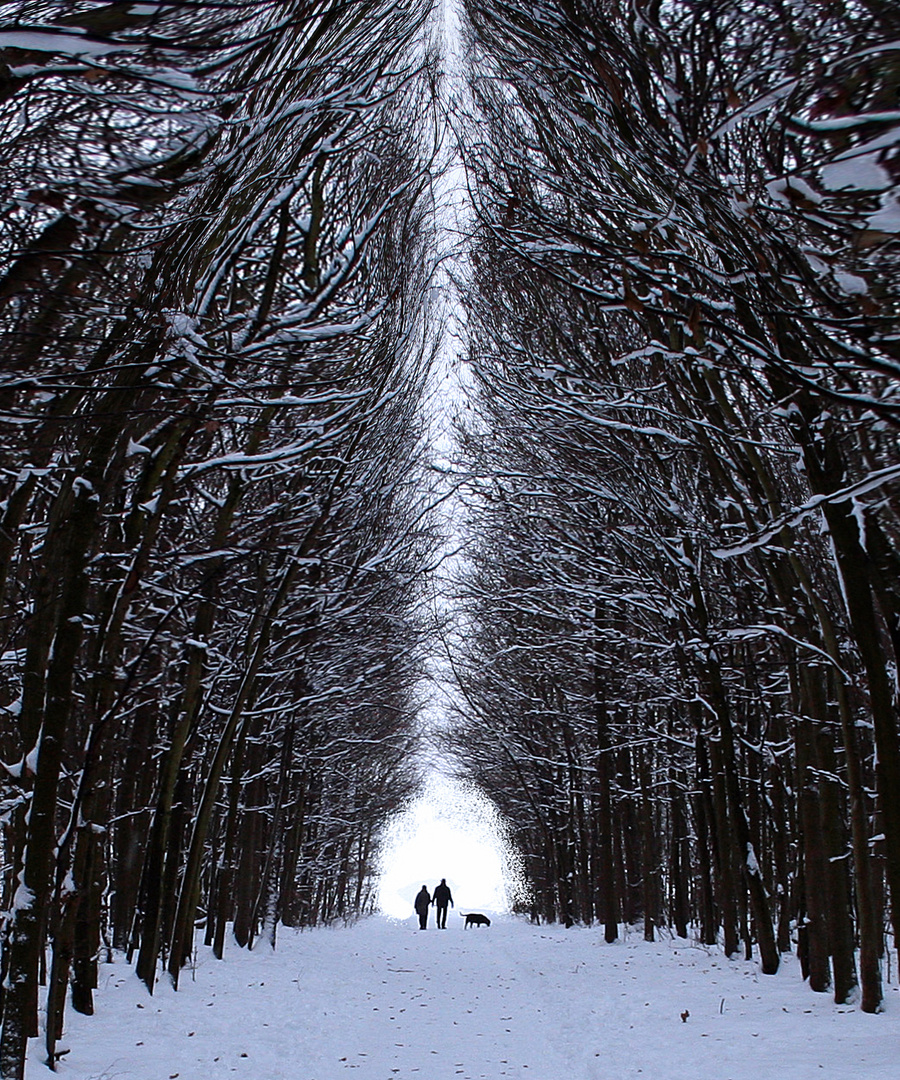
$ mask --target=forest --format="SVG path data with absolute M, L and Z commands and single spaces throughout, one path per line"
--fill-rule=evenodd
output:
M 893 0 L 57 0 L 0 3 L 0 451 L 0 1079 L 23 1080 L 28 1040 L 40 1037 L 53 1070 L 68 1008 L 90 1015 L 100 960 L 121 953 L 147 987 L 178 981 L 193 952 L 276 943 L 277 928 L 347 921 L 374 909 L 380 836 L 423 783 L 417 752 L 425 734 L 500 811 L 528 878 L 521 911 L 536 922 L 603 925 L 608 942 L 626 925 L 695 938 L 774 973 L 784 952 L 797 951 L 810 989 L 878 1013 L 900 937 L 900 12 Z M 451 465 L 438 464 L 432 436 L 449 308 L 463 312 Z M 448 694 L 447 721 L 426 734 L 421 715 L 436 668 Z M 468 206 L 449 238 L 442 192 L 453 174 Z M 447 561 L 447 501 L 463 554 Z

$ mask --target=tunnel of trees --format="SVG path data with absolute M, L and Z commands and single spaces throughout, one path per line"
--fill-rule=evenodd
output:
M 27 1040 L 42 1032 L 52 1068 L 67 1006 L 90 1014 L 99 961 L 122 952 L 151 991 L 162 973 L 176 983 L 197 942 L 213 950 L 371 911 L 379 835 L 421 782 L 414 765 L 428 657 L 441 652 L 453 687 L 442 749 L 501 811 L 526 868 L 533 919 L 669 932 L 754 957 L 769 974 L 796 948 L 811 988 L 879 1010 L 884 962 L 900 937 L 900 396 L 900 14 L 894 1 L 670 0 L 459 0 L 156 0 L 149 2 L 0 3 L 0 338 L 2 345 L 0 556 L 0 850 L 2 929 L 0 1078 L 22 1080 Z M 465 556 L 450 581 L 435 570 L 445 543 L 433 507 L 447 495 L 447 477 L 433 467 L 428 414 L 443 319 L 440 184 L 449 170 L 461 174 L 470 212 L 456 244 L 454 300 L 467 316 L 453 485 L 463 509 Z

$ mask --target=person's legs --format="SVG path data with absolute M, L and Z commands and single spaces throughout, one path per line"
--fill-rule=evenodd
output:
M 419 917 L 420 929 L 427 929 L 427 918 L 428 914 L 427 910 L 419 913 Z
M 437 911 L 437 926 L 442 929 L 446 928 L 447 913 L 448 909 L 446 905 L 438 906 Z

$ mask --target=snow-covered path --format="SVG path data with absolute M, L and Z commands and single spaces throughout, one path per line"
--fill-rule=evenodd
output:
M 895 1077 L 900 1059 L 900 992 L 889 986 L 885 1014 L 872 1018 L 811 993 L 800 981 L 792 957 L 777 977 L 760 976 L 754 963 L 728 962 L 718 952 L 677 940 L 648 945 L 635 936 L 608 946 L 597 929 L 536 928 L 514 918 L 497 917 L 490 928 L 462 930 L 462 919 L 451 910 L 448 930 L 419 932 L 409 923 L 374 917 L 352 927 L 304 932 L 282 931 L 276 953 L 264 948 L 249 954 L 233 946 L 220 964 L 201 946 L 195 973 L 186 972 L 178 994 L 161 985 L 150 999 L 125 964 L 103 966 L 94 1019 L 70 1014 L 66 1043 L 72 1050 L 59 1065 L 59 1075 L 74 1080 L 211 1080 L 246 1077 L 255 1080 L 499 1080 L 502 1076 L 529 1080 L 782 1080 L 884 1080 Z M 46 1074 L 35 1042 L 27 1080 Z

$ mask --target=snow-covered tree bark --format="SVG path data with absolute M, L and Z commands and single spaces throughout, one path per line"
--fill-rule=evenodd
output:
M 333 784 L 327 813 L 340 822 L 345 803 L 358 808 L 350 849 L 392 811 L 382 795 L 395 777 L 400 795 L 412 784 L 406 766 L 421 637 L 419 590 L 431 547 L 417 410 L 429 354 L 422 316 L 430 261 L 425 219 L 430 181 L 423 141 L 406 117 L 421 106 L 429 62 L 417 39 L 428 5 L 369 2 L 349 7 L 324 1 L 201 8 L 176 4 L 30 4 L 0 30 L 9 204 L 2 238 L 8 257 L 0 288 L 0 327 L 8 363 L 3 389 L 6 493 L 0 561 L 4 591 L 4 703 L 15 722 L 3 736 L 8 816 L 5 826 L 2 1077 L 22 1077 L 26 1039 L 37 1034 L 37 972 L 48 932 L 53 946 L 46 1050 L 52 1067 L 70 968 L 76 1006 L 88 1012 L 107 871 L 96 862 L 104 852 L 128 858 L 107 868 L 111 882 L 128 884 L 114 905 L 113 939 L 137 952 L 139 972 L 152 989 L 162 951 L 174 977 L 191 948 L 197 906 L 205 907 L 220 778 L 230 758 L 238 790 L 245 777 L 238 734 L 275 738 L 306 713 L 329 712 L 346 761 L 367 760 L 354 785 Z M 263 875 L 288 886 L 306 852 L 277 843 L 281 863 Z M 300 738 L 282 784 L 318 765 Z M 320 868 L 327 883 L 348 873 L 348 857 Z M 346 915 L 367 893 L 341 885 Z M 123 771 L 152 766 L 152 786 Z M 362 689 L 369 670 L 374 689 L 371 706 Z M 389 633 L 365 633 L 387 619 Z
M 609 617 L 603 662 L 618 667 L 605 689 L 611 710 L 650 715 L 658 696 L 687 727 L 649 735 L 705 751 L 696 769 L 714 829 L 702 820 L 704 858 L 714 871 L 727 951 L 752 930 L 765 970 L 775 970 L 788 919 L 784 847 L 776 841 L 764 784 L 773 777 L 789 791 L 794 766 L 785 744 L 765 735 L 786 728 L 805 743 L 807 720 L 840 732 L 852 836 L 864 1009 L 877 1010 L 881 996 L 870 864 L 863 839 L 874 831 L 866 790 L 876 760 L 888 882 L 899 896 L 890 853 L 900 836 L 892 822 L 897 723 L 889 672 L 894 668 L 895 455 L 888 449 L 897 420 L 894 312 L 882 284 L 895 272 L 897 220 L 890 117 L 879 110 L 896 91 L 896 14 L 886 5 L 792 8 L 773 3 L 641 4 L 563 0 L 530 5 L 470 0 L 473 117 L 462 133 L 475 203 L 470 348 L 480 405 L 465 456 L 475 475 L 473 521 L 485 538 L 476 548 L 465 617 L 480 626 L 459 679 L 482 711 L 495 696 L 478 674 L 503 656 L 515 687 L 530 679 L 520 662 L 587 634 L 585 594 L 601 594 Z M 827 932 L 839 1001 L 853 991 L 845 943 L 851 915 L 833 882 Z M 811 698 L 789 677 L 798 665 L 825 679 L 841 704 L 810 718 Z M 480 630 L 499 588 L 510 597 L 509 639 Z M 555 658 L 553 696 L 576 706 L 578 677 Z M 872 721 L 873 743 L 853 714 Z M 485 765 L 467 755 L 481 783 Z

